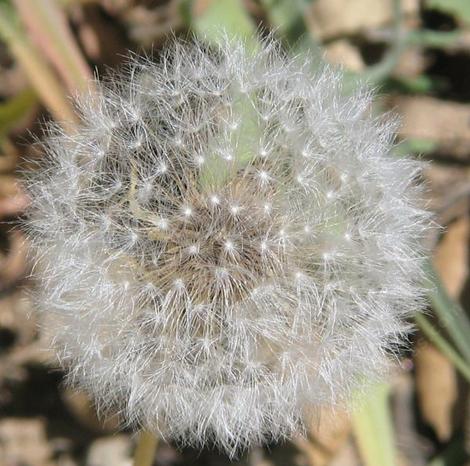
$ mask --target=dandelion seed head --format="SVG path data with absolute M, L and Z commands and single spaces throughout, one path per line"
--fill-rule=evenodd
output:
M 125 70 L 100 84 L 99 91 L 79 101 L 80 126 L 72 136 L 53 129 L 45 145 L 45 166 L 27 181 L 32 204 L 26 225 L 36 255 L 38 286 L 37 306 L 52 323 L 49 328 L 62 364 L 69 369 L 69 381 L 90 392 L 102 412 L 119 412 L 127 422 L 194 446 L 214 443 L 231 454 L 244 447 L 291 435 L 302 430 L 314 410 L 347 401 L 353 392 L 383 374 L 409 328 L 405 319 L 422 306 L 421 271 L 424 254 L 422 240 L 429 218 L 420 206 L 419 163 L 391 155 L 395 121 L 370 116 L 371 93 L 362 90 L 348 96 L 341 90 L 341 75 L 325 66 L 311 72 L 311 65 L 287 56 L 271 37 L 255 52 L 232 40 L 210 49 L 197 43 L 173 42 L 158 61 L 132 59 Z

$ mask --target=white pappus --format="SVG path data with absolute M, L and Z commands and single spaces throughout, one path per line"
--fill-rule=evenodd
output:
M 420 206 L 419 163 L 391 155 L 396 123 L 388 117 L 379 119 L 370 114 L 371 93 L 361 90 L 350 96 L 342 92 L 340 73 L 323 66 L 314 72 L 312 62 L 287 56 L 271 37 L 252 52 L 243 43 L 228 41 L 215 48 L 174 40 L 158 60 L 132 58 L 126 69 L 99 84 L 99 90 L 79 99 L 80 126 L 70 135 L 52 127 L 44 146 L 45 160 L 27 182 L 32 204 L 26 224 L 35 256 L 38 285 L 36 301 L 70 381 L 91 393 L 100 411 L 118 411 L 126 422 L 192 445 L 215 444 L 230 453 L 247 446 L 291 435 L 299 430 L 321 406 L 342 403 L 354 392 L 381 375 L 409 330 L 406 318 L 422 307 L 421 270 L 424 254 L 422 240 L 429 216 Z

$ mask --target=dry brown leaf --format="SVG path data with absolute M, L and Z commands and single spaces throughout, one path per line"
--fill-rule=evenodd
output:
M 96 410 L 92 402 L 86 393 L 77 389 L 73 389 L 64 387 L 61 392 L 61 397 L 68 409 L 75 418 L 79 422 L 84 426 L 93 431 L 101 433 L 106 433 L 115 432 L 119 427 L 119 423 L 116 417 L 111 417 L 105 420 L 102 420 L 98 418 Z
M 397 108 L 398 112 L 402 117 L 402 125 L 400 131 L 400 136 L 407 139 L 413 138 L 434 141 L 438 146 L 438 152 L 448 156 L 452 156 L 460 158 L 468 158 L 470 154 L 470 105 L 453 102 L 443 101 L 435 98 L 422 96 L 418 97 L 400 97 L 393 100 L 393 106 Z
M 470 201 L 469 197 L 470 189 L 470 168 L 453 165 L 446 165 L 438 163 L 434 163 L 427 166 L 424 172 L 427 188 L 427 200 L 429 209 L 438 214 L 436 221 L 438 225 L 448 225 L 455 219 L 469 212 L 470 208 Z M 440 233 L 436 228 L 435 234 Z
M 45 423 L 42 419 L 23 419 L 7 418 L 0 421 L 0 466 L 24 465 L 25 466 L 47 466 L 51 465 L 49 460 L 51 455 L 50 447 L 47 441 Z
M 358 72 L 363 71 L 365 67 L 365 65 L 358 48 L 354 46 L 347 40 L 342 39 L 333 42 L 325 47 L 325 57 L 327 61 L 333 64 L 340 65 L 350 70 Z
M 93 442 L 88 452 L 86 464 L 90 466 L 129 466 L 131 463 L 131 441 L 128 435 L 121 434 L 98 439 Z
M 344 444 L 335 456 L 333 460 L 327 466 L 360 466 L 361 462 L 356 449 L 352 440 L 350 440 Z
M 144 6 L 138 5 L 127 12 L 122 18 L 127 25 L 130 37 L 141 45 L 146 46 L 150 46 L 161 43 L 172 32 L 180 30 L 183 26 L 182 16 L 179 13 L 179 5 L 175 2 L 169 2 L 158 7 L 148 8 Z
M 428 424 L 432 426 L 439 440 L 443 442 L 448 440 L 451 436 L 453 427 L 452 422 L 452 411 L 457 399 L 457 383 L 455 371 L 451 363 L 430 343 L 426 341 L 422 341 L 418 346 L 415 353 L 416 373 L 416 382 L 418 399 L 423 417 Z
M 13 176 L 9 174 L 8 175 L 4 175 L 0 176 L 0 197 L 12 196 L 13 195 L 17 194 L 19 187 L 17 181 L 14 176 Z
M 308 21 L 313 34 L 320 39 L 324 40 L 354 34 L 364 30 L 381 26 L 392 21 L 393 17 L 393 5 L 392 0 L 319 0 L 312 2 L 312 6 L 308 14 Z M 414 14 L 418 11 L 419 5 L 418 0 L 404 0 L 402 3 L 403 12 L 407 15 Z
M 15 169 L 17 161 L 17 155 L 11 152 L 7 152 L 1 153 L 0 151 L 0 173 L 9 172 L 13 171 Z M 2 85 L 0 80 L 0 87 Z
M 442 240 L 437 247 L 434 257 L 434 264 L 448 293 L 453 298 L 457 300 L 464 287 L 468 276 L 468 265 L 467 261 L 469 250 L 468 242 L 470 237 L 470 225 L 468 217 L 463 217 L 451 224 L 448 228 Z
M 426 68 L 429 64 L 429 59 L 422 47 L 417 46 L 415 47 L 410 47 L 403 51 L 398 62 L 393 71 L 393 76 L 410 79 L 419 77 L 421 75 L 425 72 Z
M 18 182 L 13 176 L 8 174 L 9 175 L 0 175 L 0 219 L 6 217 L 18 215 L 23 212 L 29 203 L 29 199 Z
M 308 438 L 301 438 L 295 439 L 294 443 L 304 454 L 308 459 L 310 466 L 326 466 L 336 455 L 346 442 L 351 431 L 350 419 L 347 413 L 338 411 L 332 412 L 324 411 L 321 416 L 318 422 L 314 424 L 310 430 Z

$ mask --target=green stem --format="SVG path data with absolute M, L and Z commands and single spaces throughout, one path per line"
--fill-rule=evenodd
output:
M 442 337 L 425 316 L 421 314 L 416 314 L 415 319 L 416 323 L 422 331 L 428 338 L 442 353 L 445 356 L 450 360 L 465 379 L 470 383 L 470 367 L 466 362 L 448 342 Z
M 432 264 L 429 262 L 426 268 L 427 277 L 428 295 L 432 306 L 435 313 L 446 330 L 456 347 L 462 355 L 465 360 L 470 362 L 470 321 L 465 312 L 460 305 L 450 298 Z
M 371 392 L 366 396 L 359 407 L 353 410 L 352 417 L 353 432 L 356 439 L 364 466 L 396 466 L 396 453 L 391 416 L 389 405 L 389 393 L 390 387 L 386 384 L 382 384 L 372 388 Z
M 371 82 L 381 82 L 389 76 L 396 66 L 405 48 L 406 44 L 403 28 L 403 14 L 401 6 L 401 0 L 393 0 L 394 26 L 394 39 L 381 62 L 368 68 L 366 72 L 361 76 Z

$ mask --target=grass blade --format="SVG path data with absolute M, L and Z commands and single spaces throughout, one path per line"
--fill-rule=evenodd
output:
M 386 384 L 381 384 L 374 387 L 370 393 L 363 400 L 361 399 L 358 406 L 353 412 L 352 418 L 354 435 L 358 445 L 361 456 L 365 466 L 396 466 L 396 454 L 390 410 L 389 405 L 389 393 L 390 387 Z
M 450 298 L 433 266 L 429 262 L 426 272 L 428 278 L 427 283 L 429 300 L 436 315 L 448 333 L 457 348 L 466 361 L 470 361 L 470 321 L 465 312 L 459 304 L 455 302 Z
M 55 118 L 66 126 L 71 127 L 76 118 L 66 94 L 65 90 L 55 75 L 34 46 L 29 41 L 19 22 L 14 10 L 7 4 L 0 4 L 0 38 L 4 40 L 9 47 L 12 54 L 24 70 L 31 83 L 44 103 Z
M 32 36 L 41 47 L 45 54 L 54 66 L 67 85 L 70 91 L 86 89 L 92 77 L 90 70 L 71 32 L 65 15 L 55 0 L 43 0 L 39 2 L 26 0 L 14 0 L 18 12 Z
M 470 366 L 439 333 L 432 325 L 425 316 L 421 314 L 416 314 L 415 320 L 422 331 L 429 339 L 442 353 L 445 356 L 450 360 L 465 379 L 470 383 Z

